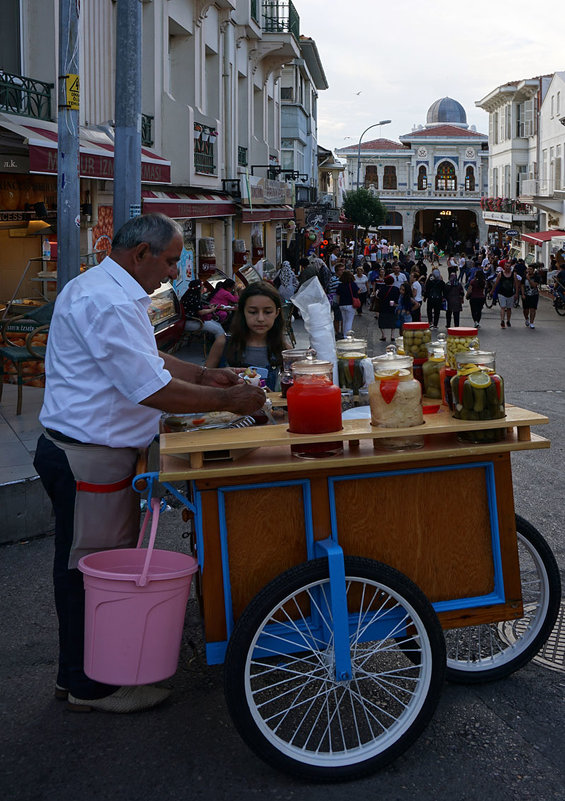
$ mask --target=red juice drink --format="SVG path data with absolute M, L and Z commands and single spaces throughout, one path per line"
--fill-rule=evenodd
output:
M 294 372 L 295 383 L 288 389 L 287 396 L 289 427 L 289 432 L 304 434 L 323 434 L 342 430 L 341 405 L 341 389 L 333 384 L 327 373 L 308 373 Z M 309 458 L 332 455 L 341 452 L 343 445 L 339 442 L 323 442 L 291 447 L 293 455 Z

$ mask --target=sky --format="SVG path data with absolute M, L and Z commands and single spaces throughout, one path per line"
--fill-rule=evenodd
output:
M 488 135 L 488 114 L 474 104 L 501 84 L 565 69 L 565 29 L 563 25 L 564 0 L 546 0 L 538 5 L 530 0 L 475 0 L 471 3 L 463 0 L 395 0 L 389 3 L 379 0 L 349 0 L 348 4 L 330 0 L 293 0 L 300 17 L 300 32 L 315 40 L 330 89 L 318 92 L 318 144 L 331 150 L 356 144 L 364 129 L 381 120 L 390 119 L 392 123 L 366 132 L 363 141 L 381 137 L 394 140 L 411 131 L 414 125 L 425 124 L 427 110 L 436 99 L 448 96 L 460 102 L 467 112 L 467 122 Z

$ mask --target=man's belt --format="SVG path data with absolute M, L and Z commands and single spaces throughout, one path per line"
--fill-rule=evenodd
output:
M 89 443 L 80 441 L 62 433 L 52 429 L 46 428 L 45 430 L 53 440 L 61 442 L 67 444 L 74 444 L 86 446 L 94 445 L 94 443 Z

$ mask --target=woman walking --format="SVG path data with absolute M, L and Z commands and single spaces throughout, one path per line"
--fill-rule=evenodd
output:
M 385 330 L 390 330 L 390 341 L 394 341 L 394 331 L 396 324 L 396 315 L 395 313 L 400 294 L 399 289 L 394 284 L 394 280 L 392 275 L 387 275 L 384 279 L 384 283 L 380 285 L 377 291 L 377 296 L 379 307 L 378 324 L 381 331 L 381 341 L 386 341 L 386 337 Z
M 493 293 L 497 293 L 498 302 L 500 307 L 501 328 L 511 327 L 511 317 L 514 300 L 518 298 L 519 292 L 519 283 L 512 266 L 506 261 L 500 273 L 499 273 L 493 288 Z
M 429 326 L 437 329 L 439 322 L 440 314 L 442 309 L 442 305 L 444 289 L 445 284 L 441 277 L 439 269 L 435 268 L 427 280 L 423 292 L 423 297 L 427 302 L 427 315 Z
M 523 301 L 523 312 L 525 321 L 525 325 L 531 329 L 536 328 L 534 323 L 539 299 L 539 290 L 540 276 L 532 266 L 528 266 L 524 280 L 521 283 L 521 289 Z
M 455 326 L 458 327 L 460 320 L 460 313 L 462 309 L 464 297 L 464 290 L 462 284 L 459 282 L 455 273 L 451 273 L 448 282 L 444 287 L 444 297 L 447 303 L 446 316 L 446 326 L 450 328 L 452 317 Z
M 362 266 L 356 267 L 355 283 L 357 286 L 360 305 L 357 309 L 357 314 L 362 315 L 364 306 L 366 302 L 368 294 L 368 278 Z
M 360 302 L 358 290 L 353 274 L 349 270 L 345 270 L 341 277 L 341 282 L 337 289 L 337 295 L 343 322 L 342 327 L 343 335 L 346 336 L 349 331 L 353 329 L 353 322 L 357 305 Z
M 485 301 L 486 278 L 483 270 L 479 270 L 471 281 L 466 293 L 466 297 L 469 301 L 473 322 L 475 327 L 480 328 L 480 322 Z

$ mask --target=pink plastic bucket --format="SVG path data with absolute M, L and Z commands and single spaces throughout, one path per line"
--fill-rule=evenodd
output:
M 149 516 L 149 510 L 145 518 L 136 549 L 118 549 L 94 553 L 80 558 L 79 568 L 84 575 L 85 595 L 85 624 L 84 669 L 88 677 L 104 683 L 119 685 L 138 685 L 156 682 L 172 676 L 177 668 L 186 608 L 192 577 L 199 567 L 197 561 L 191 556 L 175 552 L 153 549 L 159 515 L 159 501 L 152 499 L 153 518 L 148 549 L 140 549 Z

